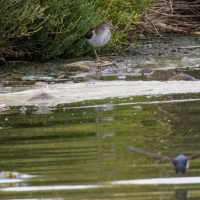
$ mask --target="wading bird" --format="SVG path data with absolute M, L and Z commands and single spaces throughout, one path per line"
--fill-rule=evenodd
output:
M 117 27 L 113 26 L 113 24 L 109 21 L 107 20 L 100 23 L 100 24 L 95 27 L 91 28 L 85 35 L 85 38 L 88 43 L 94 47 L 95 56 L 97 61 L 101 61 L 100 60 L 97 55 L 96 49 L 95 49 L 96 47 L 100 47 L 106 44 L 110 40 L 111 36 L 110 28 L 114 28 L 117 29 Z

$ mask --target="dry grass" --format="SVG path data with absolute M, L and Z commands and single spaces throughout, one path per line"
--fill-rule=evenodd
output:
M 154 6 L 150 9 L 148 11 L 142 18 L 142 22 L 138 27 L 139 30 L 145 30 L 146 32 L 160 34 L 160 32 L 174 32 L 188 34 L 192 33 L 193 34 L 200 34 L 200 1 L 196 0 L 159 0 L 158 2 L 154 4 Z

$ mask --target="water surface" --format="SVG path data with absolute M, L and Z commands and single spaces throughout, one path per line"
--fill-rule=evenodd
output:
M 143 96 L 124 98 L 116 98 L 59 105 L 55 107 L 40 108 L 33 106 L 21 107 L 23 106 L 11 107 L 0 113 L 0 159 L 1 172 L 9 171 L 36 176 L 27 178 L 21 177 L 1 177 L 0 192 L 1 199 L 108 199 L 147 199 L 173 199 L 200 199 L 200 184 L 187 181 L 183 184 L 175 182 L 171 184 L 162 185 L 156 184 L 149 185 L 145 184 L 141 185 L 118 182 L 123 180 L 131 181 L 144 179 L 177 178 L 172 164 L 159 158 L 148 157 L 126 149 L 123 145 L 132 145 L 143 150 L 170 156 L 172 157 L 181 154 L 189 155 L 200 152 L 200 141 L 199 137 L 200 119 L 199 94 L 182 95 L 153 96 Z M 184 177 L 200 177 L 200 159 L 191 160 L 190 167 Z M 5 178 L 12 181 L 8 183 L 4 182 Z M 114 181 L 120 183 L 115 185 Z

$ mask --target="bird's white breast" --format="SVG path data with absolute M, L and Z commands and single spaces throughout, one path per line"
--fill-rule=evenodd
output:
M 92 35 L 91 39 L 86 39 L 89 44 L 95 47 L 100 47 L 104 45 L 109 41 L 111 37 L 111 33 L 109 29 L 108 29 L 106 30 L 105 30 L 99 33 L 100 34 L 95 34 L 95 32 L 93 29 L 92 33 L 93 31 L 93 37 Z

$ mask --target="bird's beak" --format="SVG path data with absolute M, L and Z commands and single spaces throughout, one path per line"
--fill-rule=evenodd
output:
M 118 29 L 118 27 L 112 25 L 111 28 Z

